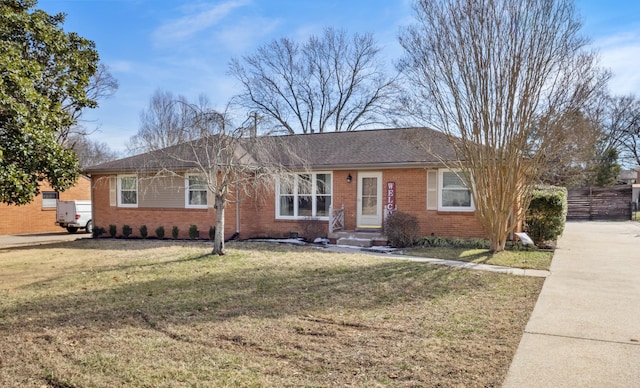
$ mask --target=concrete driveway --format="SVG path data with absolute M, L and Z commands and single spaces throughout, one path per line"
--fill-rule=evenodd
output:
M 80 232 L 73 234 L 64 231 L 62 232 L 57 232 L 33 234 L 15 235 L 0 235 L 0 248 L 4 248 L 18 246 L 38 245 L 52 243 L 76 240 L 82 238 L 90 238 L 91 234 Z
M 564 234 L 561 238 L 550 269 L 551 274 L 546 280 L 506 378 L 504 387 L 640 387 L 640 223 L 630 222 L 583 222 L 567 224 Z

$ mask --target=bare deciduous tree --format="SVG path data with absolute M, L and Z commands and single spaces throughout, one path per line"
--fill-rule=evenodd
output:
M 193 174 L 194 178 L 188 182 L 191 188 L 198 188 L 212 194 L 216 216 L 216 224 L 213 254 L 224 255 L 225 211 L 227 204 L 239 201 L 244 197 L 258 195 L 267 190 L 273 190 L 276 177 L 293 180 L 292 171 L 306 171 L 305 160 L 297 155 L 304 155 L 303 151 L 290 149 L 277 142 L 277 137 L 267 136 L 255 136 L 255 129 L 251 126 L 232 127 L 228 114 L 205 107 L 202 97 L 199 105 L 189 104 L 185 100 L 173 101 L 172 106 L 181 105 L 178 110 L 180 114 L 179 126 L 172 128 L 170 132 L 176 135 L 169 147 L 161 147 L 157 136 L 139 136 L 137 141 L 142 142 L 143 148 L 149 151 L 149 164 L 159 171 L 156 177 L 177 176 L 183 177 L 187 174 Z
M 186 136 L 190 133 L 185 130 L 189 118 L 187 117 L 190 112 L 188 108 L 190 105 L 185 96 L 175 96 L 169 91 L 156 90 L 152 96 L 147 109 L 140 113 L 140 118 L 141 126 L 137 134 L 131 138 L 128 148 L 131 153 L 148 151 L 163 148 L 182 143 L 189 140 Z
M 598 146 L 598 154 L 600 158 L 606 156 L 610 149 L 616 149 L 622 162 L 628 166 L 640 166 L 640 102 L 634 95 L 620 96 L 611 96 L 607 94 L 603 96 L 593 108 L 589 111 L 590 117 L 594 124 L 599 127 L 602 133 L 602 138 Z
M 242 84 L 244 92 L 236 97 L 237 103 L 250 111 L 257 112 L 273 121 L 276 126 L 291 134 L 298 132 L 306 133 L 355 130 L 364 126 L 385 122 L 384 112 L 395 90 L 395 79 L 387 76 L 379 57 L 379 50 L 371 34 L 355 35 L 349 40 L 345 31 L 338 31 L 328 28 L 321 37 L 313 36 L 302 46 L 292 40 L 284 38 L 261 46 L 255 54 L 231 61 L 230 71 Z
M 579 111 L 564 112 L 565 117 L 557 123 L 563 127 L 554 129 L 555 139 L 545 152 L 544 165 L 541 169 L 540 179 L 543 184 L 568 187 L 577 187 L 587 184 L 591 178 L 591 167 L 598 154 L 598 149 L 605 136 L 598 124 L 591 119 L 589 113 L 590 107 Z M 534 132 L 533 142 L 538 135 Z M 591 105 L 598 105 L 595 100 Z
M 81 169 L 91 166 L 103 163 L 117 159 L 119 155 L 109 147 L 107 143 L 93 140 L 85 135 L 77 133 L 71 133 L 67 140 L 67 144 L 76 152 Z
M 98 101 L 113 96 L 119 87 L 118 81 L 112 75 L 106 65 L 100 63 L 97 68 L 96 73 L 91 77 L 89 85 L 85 88 L 85 92 L 88 98 L 94 101 Z M 58 134 L 58 141 L 65 145 L 68 138 L 77 135 L 87 136 L 90 132 L 86 129 L 87 123 L 82 121 L 82 115 L 85 110 L 80 108 L 67 98 L 62 102 L 62 106 L 72 117 L 74 125 L 63 129 Z
M 103 142 L 91 140 L 88 136 L 98 129 L 88 130 L 89 121 L 83 120 L 82 116 L 85 110 L 72 103 L 69 99 L 65 99 L 62 103 L 63 108 L 69 113 L 72 118 L 74 124 L 64 128 L 58 132 L 58 141 L 67 148 L 73 149 L 77 155 L 80 167 L 82 168 L 116 159 L 118 155 L 115 151 L 111 150 L 107 144 Z M 96 73 L 91 77 L 89 85 L 85 89 L 87 97 L 95 101 L 98 101 L 113 96 L 119 87 L 118 82 L 111 74 L 107 66 L 99 63 Z
M 565 128 L 566 112 L 578 111 L 594 92 L 605 83 L 608 75 L 597 69 L 595 55 L 585 49 L 587 40 L 580 36 L 580 25 L 571 2 L 567 0 L 498 0 L 492 1 L 460 0 L 420 1 L 415 4 L 417 23 L 403 30 L 399 39 L 406 52 L 400 66 L 419 93 L 418 97 L 427 107 L 426 123 L 450 136 L 460 161 L 452 166 L 459 168 L 471 184 L 477 216 L 487 232 L 493 253 L 503 250 L 509 234 L 522 219 L 523 214 L 514 214 L 514 209 L 526 209 L 530 200 L 531 187 L 543 171 L 547 152 L 560 143 L 558 134 Z

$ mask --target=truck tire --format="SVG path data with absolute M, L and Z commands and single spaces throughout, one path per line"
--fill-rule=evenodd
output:
M 92 221 L 88 221 L 85 228 L 86 232 L 87 233 L 92 234 L 93 232 L 93 225 Z
M 76 233 L 78 230 L 78 228 L 76 227 L 68 227 L 66 228 L 69 233 Z

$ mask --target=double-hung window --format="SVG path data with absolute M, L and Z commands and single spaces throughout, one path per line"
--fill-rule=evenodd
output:
M 207 208 L 207 188 L 206 181 L 202 175 L 194 174 L 190 174 L 185 176 L 185 208 Z
M 327 218 L 329 215 L 329 208 L 331 204 L 332 192 L 332 173 L 313 173 L 311 174 L 299 174 L 292 177 L 292 179 L 280 180 L 278 183 L 276 210 L 276 218 L 285 219 L 305 218 L 309 217 L 320 218 Z
M 446 211 L 474 211 L 474 207 L 472 195 L 469 185 L 465 176 L 460 171 L 441 169 L 439 172 L 439 187 L 440 191 L 439 200 L 439 210 Z
M 136 175 L 122 175 L 118 177 L 118 206 L 123 207 L 138 207 L 138 181 Z
M 43 191 L 42 194 L 42 208 L 45 209 L 51 209 L 51 208 L 55 209 L 57 205 L 57 202 L 59 198 L 59 196 L 58 192 L 52 191 Z

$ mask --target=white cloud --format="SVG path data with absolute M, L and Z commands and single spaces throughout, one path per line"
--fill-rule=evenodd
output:
M 613 77 L 609 85 L 612 93 L 620 95 L 628 94 L 632 94 L 640 95 L 640 72 L 638 72 L 638 58 L 640 58 L 640 34 L 636 33 L 625 33 L 596 40 L 593 46 L 599 50 L 602 65 L 613 72 Z
M 234 10 L 247 4 L 247 0 L 233 0 L 215 4 L 205 4 L 185 10 L 186 14 L 176 19 L 167 22 L 154 31 L 153 36 L 154 42 L 159 45 L 184 41 L 190 38 L 196 34 L 209 28 L 217 24 Z
M 116 73 L 127 73 L 132 71 L 134 67 L 134 66 L 133 62 L 129 61 L 119 60 L 119 61 L 108 62 L 109 69 L 111 72 Z
M 259 44 L 264 43 L 264 39 L 277 29 L 281 23 L 279 20 L 264 18 L 246 18 L 220 31 L 216 36 L 217 41 L 221 44 L 232 54 L 243 53 Z

